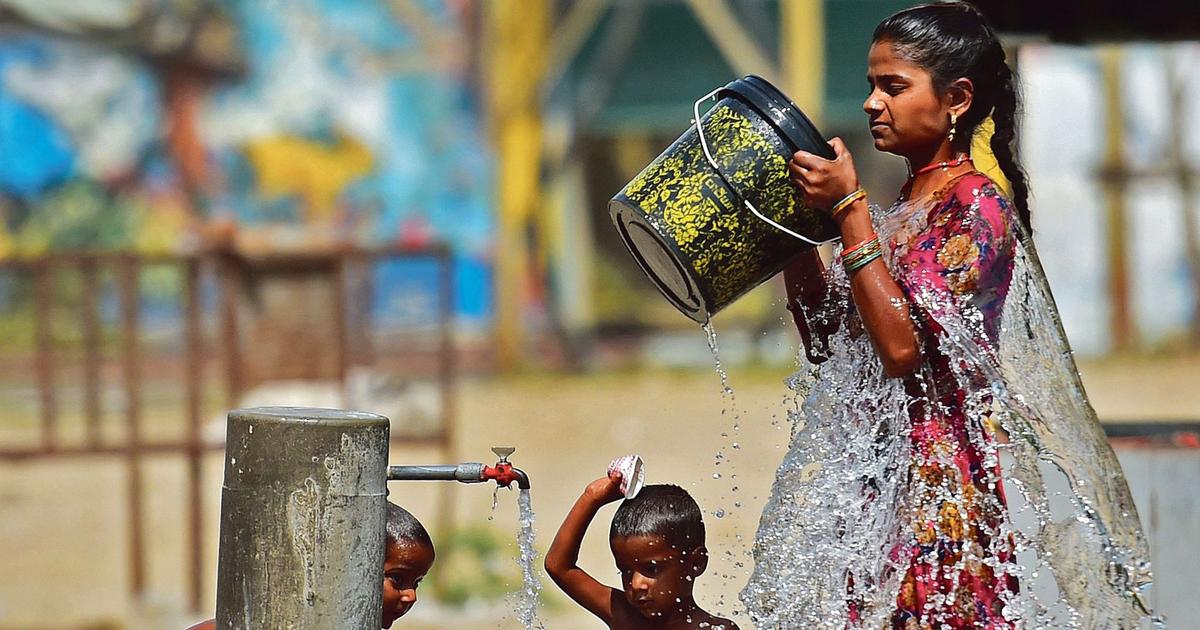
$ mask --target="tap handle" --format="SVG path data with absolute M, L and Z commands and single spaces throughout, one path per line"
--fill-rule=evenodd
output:
M 491 447 L 492 452 L 500 458 L 499 462 L 508 463 L 508 457 L 514 453 L 516 449 L 513 447 Z

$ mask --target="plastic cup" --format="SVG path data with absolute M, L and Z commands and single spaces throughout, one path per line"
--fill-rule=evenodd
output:
M 619 482 L 619 490 L 627 500 L 635 497 L 640 491 L 644 485 L 644 465 L 642 459 L 637 454 L 630 454 L 613 459 L 608 468 L 608 474 L 609 478 Z

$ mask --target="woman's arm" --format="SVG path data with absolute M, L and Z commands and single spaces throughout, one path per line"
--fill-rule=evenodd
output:
M 849 272 L 852 296 L 862 321 L 888 376 L 895 377 L 905 376 L 915 371 L 920 363 L 920 355 L 915 326 L 910 313 L 908 300 L 902 289 L 892 276 L 882 258 L 878 258 L 856 271 Z M 874 231 L 867 202 L 863 198 L 835 218 L 841 230 L 843 242 L 847 248 L 873 237 Z
M 910 315 L 908 300 L 880 257 L 865 266 L 850 273 L 851 293 L 863 323 L 887 374 L 892 377 L 906 376 L 916 370 L 921 360 L 915 325 Z M 803 151 L 796 153 L 789 165 L 792 182 L 803 190 L 809 202 L 820 208 L 829 208 L 859 186 L 852 159 L 843 142 L 837 137 L 829 142 L 837 157 L 831 161 Z M 867 202 L 862 198 L 834 217 L 840 229 L 844 247 L 849 248 L 875 236 Z
M 829 322 L 811 321 L 807 314 L 818 312 L 827 293 L 827 286 L 824 274 L 824 265 L 816 249 L 812 248 L 805 251 L 786 267 L 783 274 L 788 308 L 792 315 L 794 323 L 801 337 L 809 362 L 816 364 L 824 361 L 828 358 L 822 350 L 827 347 L 827 340 L 832 331 Z

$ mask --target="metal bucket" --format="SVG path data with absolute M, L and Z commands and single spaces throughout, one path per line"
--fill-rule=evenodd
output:
M 826 212 L 809 207 L 788 179 L 787 162 L 798 149 L 833 159 L 834 153 L 816 128 L 784 94 L 764 79 L 751 75 L 718 88 L 695 103 L 695 124 L 612 198 L 608 209 L 622 239 L 641 268 L 674 306 L 700 324 L 747 292 L 778 273 L 803 250 L 837 237 L 837 228 Z M 699 104 L 715 97 L 716 105 L 700 117 Z

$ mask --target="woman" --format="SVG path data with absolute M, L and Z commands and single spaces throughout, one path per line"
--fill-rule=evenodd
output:
M 800 151 L 789 165 L 793 182 L 813 207 L 829 209 L 841 232 L 842 251 L 829 270 L 811 250 L 784 271 L 789 303 L 810 361 L 820 364 L 807 390 L 791 449 L 781 468 L 756 539 L 756 571 L 742 597 L 759 627 L 1006 628 L 1020 626 L 1130 627 L 1146 611 L 1136 594 L 1146 583 L 1145 545 L 1127 487 L 1079 383 L 1040 269 L 1028 242 L 1029 214 L 1025 177 L 1011 150 L 1018 102 L 1016 85 L 1000 43 L 982 15 L 968 3 L 954 2 L 919 6 L 893 15 L 876 28 L 868 59 L 869 93 L 864 103 L 875 148 L 907 158 L 911 176 L 888 211 L 872 210 L 860 188 L 852 159 L 841 140 L 833 139 L 834 161 Z M 989 116 L 995 127 L 989 146 L 1012 190 L 1011 197 L 975 167 L 970 154 L 976 132 Z M 1072 483 L 1068 514 L 1053 514 L 1038 461 L 1051 462 Z M 1002 456 L 1013 459 L 1010 481 L 1020 487 L 1020 510 L 1011 510 L 999 464 Z M 1057 594 L 1034 584 L 1041 568 L 1058 579 Z

